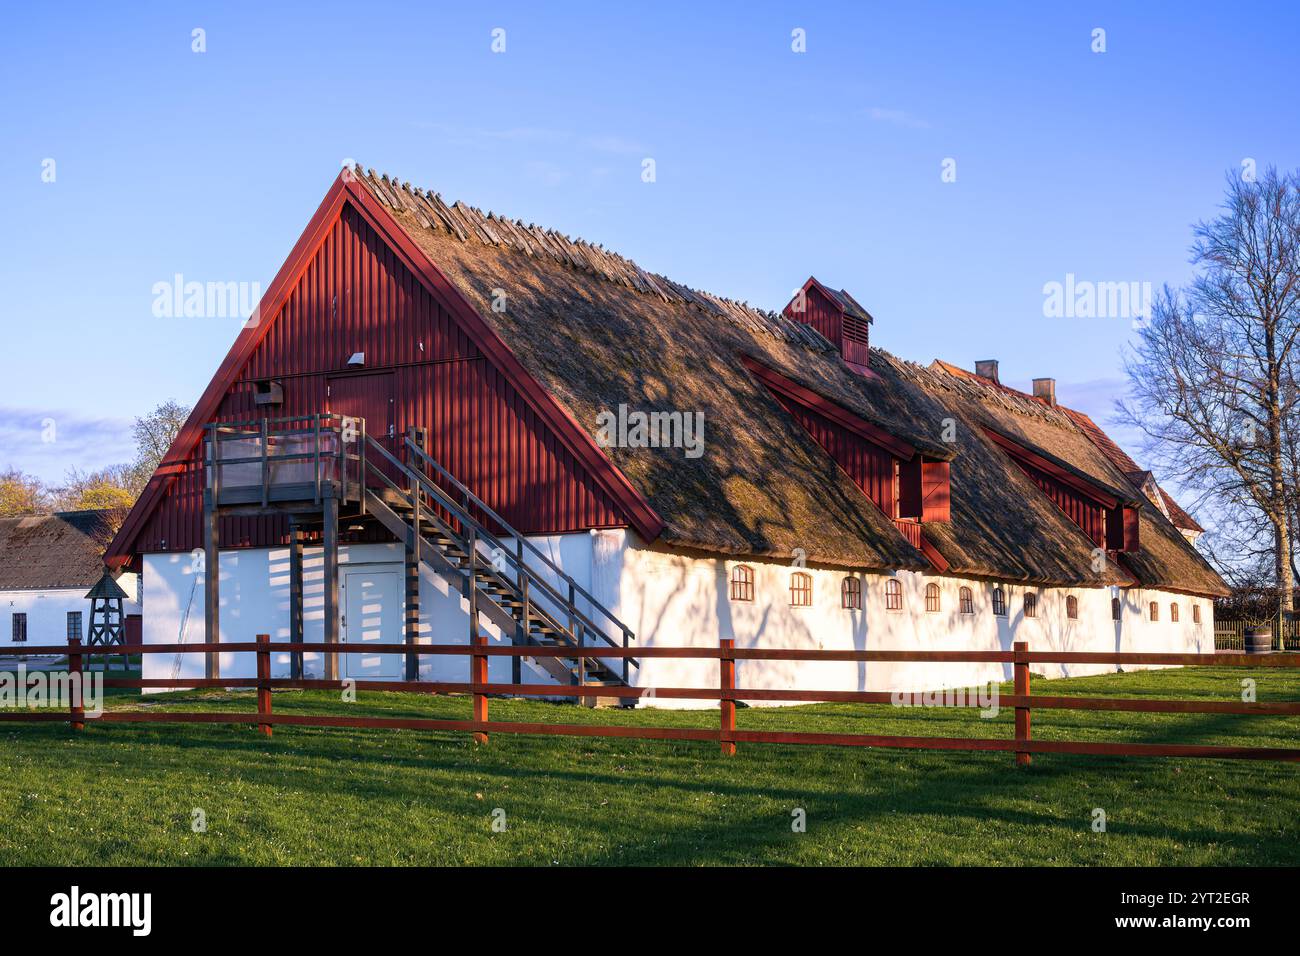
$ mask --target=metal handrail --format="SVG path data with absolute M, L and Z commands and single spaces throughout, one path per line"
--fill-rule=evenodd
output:
M 549 567 L 563 581 L 595 606 L 600 608 L 602 612 L 617 629 L 626 634 L 630 634 L 630 629 L 616 616 L 601 605 L 597 599 L 552 561 L 548 556 L 511 527 L 505 520 L 407 436 L 405 443 L 408 449 L 413 451 L 424 462 L 430 465 L 465 497 L 467 504 L 472 504 L 500 526 L 509 530 L 512 537 L 519 541 Z
M 536 554 L 569 585 L 569 596 L 564 594 L 522 559 L 522 554 L 511 555 L 498 537 L 472 515 L 465 506 L 457 503 L 427 477 L 415 472 L 421 488 L 462 522 L 468 522 L 478 535 L 486 539 L 506 557 L 517 570 L 521 570 L 527 579 L 541 587 L 568 615 L 584 625 L 583 630 L 591 630 L 611 646 L 619 646 L 599 625 L 578 609 L 575 599 L 578 592 L 615 623 L 624 637 L 623 646 L 627 647 L 632 633 L 594 598 L 529 542 L 518 532 L 488 509 L 490 516 L 507 530 L 507 536 L 514 538 L 520 553 L 525 545 Z M 571 623 L 567 629 L 569 633 L 574 633 Z M 516 584 L 515 589 L 517 595 L 521 591 Z
M 577 629 L 570 623 L 567 631 L 581 647 L 584 631 L 591 631 L 609 646 L 617 648 L 619 644 L 576 606 L 571 596 L 567 598 L 520 556 L 511 555 L 496 535 L 459 503 L 422 473 L 403 464 L 389 451 L 373 439 L 368 440 L 376 450 L 396 467 L 415 479 L 418 487 L 472 532 L 470 539 L 476 546 L 478 538 L 496 548 L 511 562 L 521 580 L 520 584 L 513 584 L 508 577 L 493 575 L 522 599 L 528 594 L 521 585 L 526 582 L 543 590 L 573 619 L 583 625 Z M 620 628 L 623 648 L 627 648 L 632 636 L 629 630 L 565 573 L 559 570 L 559 574 L 570 586 L 571 594 L 579 591 Z M 483 509 L 519 543 L 527 545 L 553 569 L 555 565 L 489 508 Z M 528 597 L 524 607 L 542 613 L 554 626 L 563 627 L 543 606 Z M 379 469 L 372 466 L 372 470 L 397 493 L 410 500 L 409 495 Z M 459 541 L 466 535 L 456 533 L 431 512 L 425 514 L 450 536 Z M 421 451 L 421 455 L 444 472 L 434 461 Z M 640 666 L 635 659 L 627 659 L 632 666 Z

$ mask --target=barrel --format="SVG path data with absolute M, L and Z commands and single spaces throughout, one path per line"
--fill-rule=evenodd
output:
M 1246 629 L 1244 639 L 1244 648 L 1246 653 L 1266 653 L 1272 650 L 1272 633 L 1270 627 L 1254 627 Z

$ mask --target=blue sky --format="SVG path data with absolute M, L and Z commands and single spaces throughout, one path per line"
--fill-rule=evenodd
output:
M 193 403 L 238 331 L 238 318 L 156 318 L 153 285 L 166 280 L 268 284 L 347 157 L 465 201 L 592 239 L 687 284 L 778 309 L 808 274 L 849 291 L 875 315 L 874 342 L 912 360 L 999 358 L 1004 381 L 1027 388 L 1030 377 L 1056 376 L 1061 399 L 1104 418 L 1122 383 L 1119 352 L 1133 333 L 1127 318 L 1044 318 L 1043 285 L 1071 274 L 1090 281 L 1176 283 L 1187 279 L 1190 223 L 1215 213 L 1226 173 L 1252 157 L 1260 167 L 1300 165 L 1300 128 L 1291 105 L 1300 12 L 1288 6 L 1207 4 L 644 4 L 250 4 L 22 5 L 0 13 L 0 176 L 9 215 L 0 242 L 5 371 L 0 378 L 0 468 L 13 464 L 55 481 L 69 465 L 92 468 L 130 457 L 129 420 L 168 398 Z M 791 51 L 793 29 L 806 30 L 806 53 Z M 505 29 L 505 53 L 491 52 L 493 28 Z M 1093 29 L 1105 29 L 1106 52 L 1091 52 Z M 956 160 L 956 182 L 941 182 L 941 163 Z M 207 52 L 192 52 L 193 29 L 205 30 Z M 645 157 L 656 160 L 656 182 L 640 178 Z M 57 442 L 41 441 L 47 418 L 55 421 Z M 45 159 L 55 160 L 55 182 L 41 181 Z

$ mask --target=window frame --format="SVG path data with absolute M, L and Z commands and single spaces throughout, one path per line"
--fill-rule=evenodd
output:
M 1198 625 L 1202 623 L 1201 620 L 1200 604 L 1193 604 L 1192 607 L 1193 618 L 1192 623 Z
M 81 611 L 66 611 L 67 638 L 70 642 L 74 637 L 78 640 L 83 639 L 83 634 L 82 627 L 83 619 Z M 75 631 L 73 626 L 75 620 Z
M 1066 616 L 1068 620 L 1079 620 L 1079 601 L 1076 595 L 1071 594 L 1066 596 Z
M 974 614 L 973 599 L 973 594 L 972 589 L 968 586 L 962 586 L 959 590 L 959 614 Z
M 811 607 L 813 603 L 813 580 L 811 575 L 802 571 L 795 571 L 791 573 L 790 588 L 790 607 Z M 803 600 L 799 600 L 802 596 Z
M 862 610 L 862 597 L 861 580 L 855 575 L 847 575 L 842 579 L 841 588 L 841 609 L 856 610 Z
M 733 601 L 745 603 L 753 603 L 755 599 L 755 589 L 754 572 L 751 566 L 742 564 L 733 566 L 730 577 L 729 599 Z
M 27 643 L 28 632 L 27 623 L 27 612 L 14 612 L 11 616 L 11 639 L 12 643 Z
M 925 593 L 925 609 L 927 613 L 939 613 L 941 609 L 941 591 L 937 583 L 931 582 L 926 584 Z
M 1170 619 L 1171 623 L 1179 623 L 1180 617 L 1179 604 L 1176 602 L 1171 602 L 1170 607 Z
M 1113 622 L 1119 622 L 1122 618 L 1122 604 L 1121 599 L 1117 597 L 1113 597 L 1111 600 L 1111 614 Z
M 901 583 L 897 578 L 888 578 L 885 582 L 885 606 L 887 611 L 897 612 L 901 612 L 903 608 L 902 590 Z
M 1155 622 L 1159 621 L 1159 601 L 1150 601 L 1148 612 L 1150 621 Z
M 992 606 L 994 615 L 998 617 L 1007 617 L 1007 611 L 1006 591 L 1000 586 L 995 586 L 992 590 Z
M 1023 608 L 1023 612 L 1026 619 L 1037 619 L 1039 601 L 1037 592 L 1029 591 L 1024 595 Z

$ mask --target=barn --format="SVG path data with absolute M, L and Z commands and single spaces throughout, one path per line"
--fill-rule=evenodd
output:
M 1001 385 L 997 362 L 916 364 L 870 345 L 874 318 L 853 295 L 810 277 L 780 311 L 759 309 L 675 283 L 599 246 L 455 202 L 371 171 L 346 168 L 336 180 L 109 548 L 107 562 L 143 576 L 145 642 L 245 641 L 262 632 L 279 641 L 468 643 L 472 634 L 523 645 L 710 646 L 732 637 L 739 647 L 1006 649 L 1014 640 L 1049 649 L 1212 651 L 1213 601 L 1226 587 L 1193 546 L 1197 524 L 1086 415 L 1058 404 L 1052 379 L 1036 379 L 1032 395 Z M 1003 678 L 1001 664 L 770 662 L 743 661 L 743 686 L 874 690 L 947 686 Z M 492 657 L 490 679 L 646 687 L 714 683 L 717 665 L 696 661 Z M 273 675 L 464 680 L 465 657 L 279 653 Z M 252 660 L 219 655 L 147 655 L 145 676 L 251 676 Z
M 62 644 L 69 638 L 90 639 L 92 611 L 88 593 L 104 575 L 103 556 L 119 514 L 102 509 L 0 518 L 0 639 L 19 650 L 24 643 L 39 645 Z M 141 616 L 137 593 L 137 574 L 127 570 L 116 582 L 126 596 L 122 601 L 128 638 L 139 639 Z

